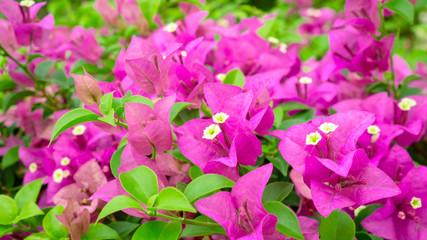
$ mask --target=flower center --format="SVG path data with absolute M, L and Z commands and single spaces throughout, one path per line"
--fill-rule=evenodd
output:
M 35 3 L 35 1 L 33 0 L 22 0 L 20 3 L 21 6 L 24 7 L 28 7 L 28 8 L 34 5 Z
M 215 138 L 221 131 L 221 130 L 218 124 L 211 124 L 210 126 L 206 127 L 203 133 L 203 137 L 202 138 L 211 140 Z
M 229 115 L 225 113 L 221 112 L 220 113 L 216 113 L 213 117 L 213 121 L 216 123 L 222 124 L 220 123 L 225 123 L 225 122 L 229 117 Z
M 306 145 L 317 145 L 320 141 L 322 138 L 318 131 L 311 133 L 306 136 Z
M 398 103 L 398 107 L 403 111 L 408 111 L 413 107 L 417 105 L 417 102 L 415 100 L 408 98 L 404 97 L 406 98 L 402 98 L 400 102 Z
M 220 73 L 216 75 L 216 77 L 219 81 L 223 82 L 225 80 L 226 76 L 226 74 L 222 73 Z
M 410 202 L 411 205 L 413 209 L 417 209 L 422 207 L 422 203 L 421 199 L 416 197 L 412 197 L 411 201 Z
M 37 171 L 38 167 L 36 163 L 32 163 L 29 165 L 29 169 L 31 173 L 35 173 L 33 172 Z
M 73 135 L 78 136 L 82 135 L 84 134 L 86 130 L 86 126 L 82 125 L 77 125 L 77 126 L 73 128 L 72 133 Z
M 339 126 L 332 123 L 324 122 L 326 123 L 321 124 L 318 128 L 324 133 L 326 134 L 334 132 L 338 127 Z
M 176 31 L 178 27 L 179 26 L 175 23 L 174 22 L 167 24 L 164 28 L 163 26 L 163 30 L 171 33 Z
M 63 159 L 62 157 L 60 164 L 63 166 L 68 166 L 70 163 L 70 159 L 68 157 L 64 157 Z
M 247 199 L 243 199 L 242 204 L 239 208 L 238 210 L 239 214 L 239 220 L 238 224 L 249 234 L 254 232 L 252 215 L 249 211 L 247 203 L 248 201 Z
M 64 171 L 61 169 L 56 169 L 53 174 L 53 178 L 54 182 L 59 183 L 61 183 L 64 177 Z
M 301 84 L 311 84 L 312 82 L 312 78 L 304 76 L 304 77 L 299 78 L 298 82 Z

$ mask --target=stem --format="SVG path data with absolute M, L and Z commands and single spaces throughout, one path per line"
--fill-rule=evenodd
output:
M 183 224 L 188 224 L 201 226 L 212 227 L 220 227 L 222 226 L 216 223 L 202 222 L 194 220 L 187 219 L 181 218 L 177 218 L 166 215 L 160 214 L 155 215 L 158 217 L 160 217 L 169 220 L 181 222 Z
M 28 76 L 35 82 L 37 82 L 37 80 L 35 76 L 29 71 L 28 67 L 22 64 L 10 54 L 7 51 L 0 43 L 0 51 L 1 49 L 4 53 L 4 57 L 5 56 L 13 60 L 19 67 L 23 69 Z
M 122 122 L 119 120 L 116 122 L 116 124 L 125 128 L 128 129 L 128 125 L 126 123 Z

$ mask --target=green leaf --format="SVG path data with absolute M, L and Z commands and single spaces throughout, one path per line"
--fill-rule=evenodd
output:
M 263 203 L 263 204 L 267 212 L 274 215 L 278 218 L 276 229 L 281 233 L 287 236 L 297 239 L 304 239 L 299 224 L 298 220 L 294 212 L 290 208 L 279 202 L 274 201 L 270 202 Z
M 18 209 L 19 210 L 20 210 L 29 202 L 36 203 L 40 190 L 42 186 L 43 179 L 37 179 L 23 186 L 16 194 L 14 199 L 17 205 Z
M 119 178 L 122 185 L 125 190 L 134 197 L 138 200 L 147 205 L 147 200 L 152 196 L 158 193 L 159 189 L 158 188 L 158 182 L 157 177 L 153 170 L 145 166 L 139 166 L 127 172 L 120 173 Z
M 190 178 L 193 180 L 200 176 L 202 176 L 204 173 L 203 172 L 198 166 L 194 165 L 191 168 L 190 166 L 189 172 Z
M 224 228 L 220 227 L 211 227 L 195 225 L 188 224 L 183 230 L 181 234 L 181 237 L 189 237 L 206 236 L 219 234 L 220 235 L 226 235 Z M 203 215 L 195 218 L 194 220 L 204 222 L 210 222 L 215 223 L 212 221 L 208 221 L 211 219 Z
M 172 122 L 179 113 L 186 108 L 192 105 L 194 105 L 193 103 L 181 102 L 177 102 L 175 103 L 174 103 L 171 109 L 171 111 L 169 117 L 169 122 Z
M 298 124 L 304 123 L 308 122 L 305 119 L 301 118 L 292 118 L 281 122 L 280 127 L 279 125 L 278 129 L 283 130 L 287 130 L 291 127 Z
M 102 117 L 98 117 L 98 120 L 104 122 L 113 126 L 114 127 L 116 127 L 117 126 L 115 122 L 114 111 L 113 109 L 110 109 L 110 112 L 106 115 Z
M 244 74 L 238 69 L 234 69 L 230 71 L 229 71 L 226 76 L 223 82 L 225 84 L 237 86 L 243 88 L 245 83 Z
M 34 71 L 35 74 L 38 79 L 43 80 L 46 78 L 47 74 L 51 71 L 53 66 L 54 66 L 55 62 L 51 61 L 44 61 L 46 62 L 39 63 L 36 67 Z
M 117 221 L 119 222 L 114 222 L 109 225 L 109 227 L 115 230 L 119 235 L 122 239 L 126 237 L 127 236 L 138 227 L 141 225 L 137 223 L 128 222 L 126 221 Z
M 120 239 L 120 237 L 115 230 L 101 223 L 95 223 L 97 224 L 92 223 L 94 224 L 90 224 L 89 230 L 86 234 L 82 235 L 82 239 L 93 240 L 113 239 Z
M 185 196 L 185 195 L 175 188 L 171 187 L 167 187 L 163 189 L 162 190 L 157 198 L 157 203 L 156 207 L 159 209 L 177 211 L 184 211 L 196 213 L 196 211 L 189 202 Z
M 25 238 L 24 240 L 51 240 L 52 238 L 45 232 L 41 232 L 39 233 L 35 233 Z
M 15 146 L 11 148 L 10 148 L 4 155 L 1 162 L 1 169 L 3 169 L 3 170 L 11 166 L 19 160 L 19 146 Z
M 127 145 L 124 145 L 117 149 L 112 156 L 110 161 L 110 165 L 111 171 L 115 178 L 117 178 L 118 174 L 118 169 L 121 163 L 121 158 L 123 151 L 126 146 Z
M 149 99 L 145 97 L 138 95 L 133 95 L 135 96 L 130 96 L 125 99 L 124 102 L 125 103 L 132 102 L 141 103 L 150 106 L 152 108 L 154 107 L 154 103 Z
M 284 112 L 288 112 L 294 110 L 301 110 L 310 109 L 310 107 L 302 103 L 298 102 L 286 102 L 281 104 L 277 107 L 280 107 Z
M 53 239 L 66 238 L 68 234 L 68 230 L 65 225 L 62 224 L 56 217 L 56 215 L 60 215 L 64 211 L 64 207 L 62 205 L 58 205 L 50 210 L 45 216 L 43 219 L 43 223 L 42 224 L 44 229 Z
M 262 202 L 267 202 L 274 201 L 281 202 L 289 195 L 292 190 L 294 186 L 294 184 L 287 182 L 274 182 L 267 185 L 263 193 L 262 200 Z
M 33 54 L 28 58 L 27 63 L 31 63 L 31 61 L 37 58 L 45 58 L 42 54 L 36 53 L 34 54 Z
M 26 203 L 21 210 L 19 215 L 14 219 L 14 223 L 16 223 L 22 220 L 32 217 L 45 214 L 44 213 L 44 212 L 40 210 L 40 209 L 36 203 L 30 201 Z
M 0 225 L 6 225 L 11 224 L 18 214 L 18 209 L 16 204 L 13 199 L 6 195 L 0 195 Z
M 160 221 L 150 221 L 145 223 L 140 227 L 136 231 L 131 240 L 177 240 L 181 232 L 182 227 L 181 223 L 177 222 L 169 222 L 171 223 Z
M 102 114 L 108 115 L 110 112 L 112 106 L 113 98 L 113 93 L 115 92 L 111 92 L 107 94 L 106 94 L 101 97 L 100 102 L 99 108 Z
M 364 232 L 356 232 L 355 236 L 357 240 L 373 240 L 371 236 L 368 233 Z
M 205 195 L 220 189 L 225 188 L 232 188 L 235 183 L 231 180 L 223 176 L 215 174 L 207 174 L 199 177 L 195 179 L 191 182 L 188 185 L 185 189 L 184 193 L 185 195 L 191 203 L 195 202 L 196 200 Z
M 0 225 L 0 237 L 1 237 L 15 230 L 15 227 L 14 227 L 10 225 Z
M 383 206 L 382 204 L 372 204 L 364 207 L 360 207 L 360 209 L 356 209 L 356 213 L 357 213 L 354 220 L 356 225 L 356 229 L 358 230 L 362 230 L 363 229 L 363 225 L 362 227 L 361 222 L 375 211 Z
M 351 217 L 346 213 L 341 211 L 335 210 L 326 218 L 322 218 L 320 224 L 320 236 L 322 240 L 353 240 L 355 236 L 355 225 Z
M 91 111 L 83 108 L 78 108 L 70 111 L 64 114 L 56 123 L 53 129 L 52 136 L 52 137 L 49 144 L 50 145 L 55 138 L 60 134 L 66 130 L 76 125 L 87 122 L 95 121 L 99 121 L 98 118 L 99 116 Z
M 279 108 L 275 108 L 273 111 L 274 115 L 274 125 L 277 129 L 279 127 L 283 119 L 284 113 L 283 109 Z
M 102 210 L 98 217 L 96 222 L 112 213 L 125 209 L 131 208 L 138 209 L 144 211 L 139 202 L 133 198 L 129 196 L 122 195 L 114 198 L 107 203 Z
M 405 78 L 401 83 L 399 86 L 399 87 L 401 86 L 405 86 L 409 83 L 413 81 L 423 79 L 420 76 L 416 75 L 412 75 L 405 77 Z
M 0 92 L 4 92 L 6 90 L 14 88 L 19 85 L 16 84 L 16 83 L 9 79 L 1 79 L 0 84 Z
M 280 153 L 279 153 L 275 155 L 277 156 L 266 156 L 267 160 L 271 162 L 274 166 L 276 168 L 284 175 L 282 176 L 287 176 L 288 174 L 289 163 L 285 161 Z
M 49 76 L 46 80 L 46 81 L 57 85 L 63 89 L 68 89 L 71 85 L 72 81 L 71 83 L 69 79 L 66 75 L 63 69 L 57 69 L 56 71 Z
M 12 92 L 6 96 L 6 97 L 3 103 L 3 112 L 6 113 L 9 108 L 20 100 L 25 98 L 26 97 L 34 95 L 35 93 L 31 91 L 25 90 L 24 91 L 18 92 Z
M 387 3 L 385 7 L 390 10 L 398 14 L 404 18 L 405 20 L 411 24 L 413 24 L 414 18 L 414 8 L 412 4 L 407 0 L 391 0 L 391 1 Z

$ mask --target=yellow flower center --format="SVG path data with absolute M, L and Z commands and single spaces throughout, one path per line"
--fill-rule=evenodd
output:
M 63 159 L 62 157 L 60 164 L 63 166 L 68 166 L 70 163 L 70 159 L 68 157 L 64 157 Z
M 302 77 L 299 79 L 299 83 L 304 84 L 311 84 L 312 83 L 312 79 L 308 77 L 304 77 L 306 76 Z
M 317 145 L 322 138 L 318 131 L 311 133 L 306 136 L 306 145 Z
M 417 102 L 414 100 L 410 98 L 405 98 L 407 97 L 403 98 L 402 98 L 400 102 L 398 103 L 398 107 L 403 111 L 408 111 L 413 107 L 417 105 Z
M 38 167 L 36 163 L 32 163 L 29 165 L 29 169 L 31 173 L 35 173 L 33 172 L 37 171 Z
M 82 125 L 77 125 L 77 126 L 73 128 L 72 133 L 72 134 L 76 136 L 81 135 L 83 135 L 84 134 L 86 130 L 86 126 Z
M 410 203 L 413 209 L 417 209 L 422 207 L 422 202 L 420 198 L 414 197 L 412 198 Z
M 206 139 L 212 140 L 213 139 L 221 132 L 220 126 L 216 124 L 212 124 L 206 128 L 205 129 L 203 133 L 203 138 Z
M 56 169 L 53 174 L 53 178 L 54 182 L 59 183 L 61 183 L 64 177 L 64 171 L 61 169 Z

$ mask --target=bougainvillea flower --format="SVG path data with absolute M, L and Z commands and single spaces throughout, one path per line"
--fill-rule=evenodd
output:
M 135 148 L 139 152 L 145 155 L 149 155 L 155 152 L 161 152 L 168 150 L 172 147 L 172 133 L 169 121 L 169 114 L 173 104 L 175 101 L 175 96 L 170 96 L 160 100 L 155 103 L 154 108 L 141 103 L 125 103 L 125 114 L 129 130 L 129 135 L 128 140 Z
M 35 4 L 31 6 L 23 6 L 18 2 L 9 0 L 5 0 L 0 2 L 0 10 L 8 19 L 11 23 L 15 31 L 16 38 L 19 44 L 26 46 L 33 42 L 37 45 L 41 45 L 48 37 L 50 32 L 54 25 L 54 20 L 53 15 L 50 14 L 40 20 L 36 19 L 36 15 L 40 8 L 47 4 L 46 2 L 42 2 Z
M 171 44 L 165 52 L 159 52 L 151 40 L 145 40 L 137 37 L 133 37 L 129 46 L 125 54 L 125 69 L 127 74 L 136 84 L 140 86 L 145 93 L 149 95 L 157 94 L 158 95 L 166 93 L 169 86 L 168 73 L 169 65 L 173 52 L 177 50 L 181 45 L 177 43 Z
M 356 111 L 345 111 L 347 112 L 338 113 L 328 117 L 326 119 L 320 118 L 315 119 L 306 124 L 299 124 L 291 127 L 286 133 L 279 145 L 279 149 L 283 156 L 290 165 L 299 172 L 304 174 L 305 168 L 305 160 L 311 156 L 317 159 L 326 167 L 338 174 L 345 177 L 350 169 L 352 161 L 357 149 L 357 141 L 360 136 L 374 120 L 374 115 L 368 112 Z
M 81 209 L 77 201 L 73 200 L 70 200 L 62 206 L 66 206 L 62 214 L 56 216 L 59 221 L 67 227 L 70 233 L 73 240 L 77 240 L 81 239 L 81 235 L 85 234 L 89 231 L 90 217 L 90 212 L 86 209 Z
M 425 204 L 427 200 L 427 182 L 425 178 L 427 174 L 427 168 L 421 165 L 420 167 L 412 169 L 403 179 L 399 184 L 402 193 L 398 195 L 388 199 L 384 206 L 373 213 L 362 222 L 363 227 L 373 234 L 384 238 L 393 240 L 408 239 L 423 239 L 427 233 L 427 213 Z
M 368 165 L 368 160 L 363 151 L 358 151 L 355 155 L 353 165 L 345 178 L 337 174 L 331 174 L 330 170 L 322 165 L 318 159 L 312 157 L 307 160 L 306 173 L 310 188 L 314 205 L 321 215 L 327 217 L 333 210 L 346 207 L 361 205 L 381 199 L 394 196 L 400 193 L 399 189 L 391 178 L 390 178 L 381 170 L 371 165 Z
M 344 9 L 345 17 L 347 20 L 358 18 L 363 18 L 371 21 L 375 26 L 377 30 L 381 24 L 381 21 L 379 13 L 378 5 L 378 1 L 374 0 L 353 0 L 351 1 L 347 1 L 346 0 Z
M 196 208 L 202 213 L 213 219 L 223 226 L 229 238 L 233 240 L 238 239 L 286 239 L 276 229 L 277 217 L 266 212 L 261 201 L 264 189 L 270 177 L 273 168 L 272 164 L 267 164 L 245 175 L 238 180 L 234 186 L 231 192 L 219 192 L 207 198 L 199 200 L 195 203 Z
M 238 176 L 237 164 L 250 165 L 254 165 L 258 156 L 262 154 L 261 144 L 251 129 L 250 122 L 246 118 L 253 96 L 252 92 L 240 93 L 241 89 L 238 87 L 230 88 L 224 85 L 217 85 L 222 88 L 205 88 L 205 97 L 213 115 L 212 119 L 195 119 L 188 122 L 173 131 L 177 134 L 178 145 L 183 154 L 206 173 L 215 173 L 223 175 L 236 180 Z
M 383 171 L 397 183 L 399 183 L 406 175 L 410 171 L 415 168 L 415 164 L 409 154 L 405 149 L 398 145 L 394 145 L 390 150 L 387 157 L 383 160 L 381 162 L 378 167 Z

